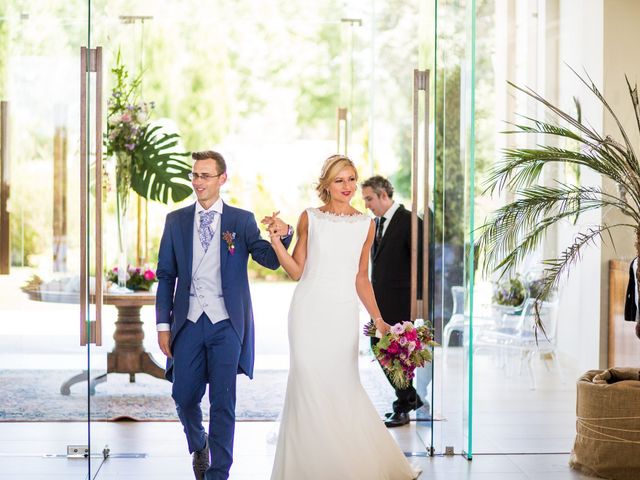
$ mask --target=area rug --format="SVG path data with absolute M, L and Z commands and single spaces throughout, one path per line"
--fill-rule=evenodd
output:
M 86 382 L 71 386 L 71 396 L 60 395 L 60 384 L 79 372 L 68 370 L 16 370 L 0 370 L 0 421 L 87 421 L 87 405 Z M 99 384 L 89 402 L 92 420 L 100 421 L 119 420 L 160 421 L 178 421 L 171 396 L 171 383 L 143 374 L 136 374 L 135 383 L 129 383 L 129 376 L 125 374 L 110 374 L 106 383 Z M 242 375 L 238 376 L 236 415 L 239 421 L 264 420 L 276 420 L 282 408 L 287 380 L 287 370 L 256 370 L 253 381 Z M 377 364 L 361 369 L 361 379 L 364 387 L 381 415 L 388 411 L 394 399 L 394 394 Z M 202 405 L 204 413 L 208 412 L 208 402 L 206 394 Z

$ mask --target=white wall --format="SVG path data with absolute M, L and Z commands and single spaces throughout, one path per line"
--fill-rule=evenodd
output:
M 583 117 L 595 129 L 601 132 L 603 125 L 602 107 L 594 97 L 588 95 L 566 63 L 580 73 L 586 70 L 597 85 L 602 85 L 604 72 L 603 53 L 603 0 L 561 0 L 559 6 L 559 14 L 558 97 L 560 105 L 569 112 L 574 110 L 572 97 L 579 96 L 582 105 Z M 597 368 L 602 357 L 600 345 L 600 331 L 602 300 L 601 290 L 606 287 L 606 277 L 602 278 L 600 246 L 591 246 L 585 252 L 582 258 L 571 270 L 570 274 L 562 283 L 558 330 L 559 348 L 563 354 L 573 359 L 581 370 Z M 591 212 L 580 217 L 577 226 L 567 222 L 559 226 L 557 237 L 558 253 L 571 244 L 577 232 L 592 224 L 600 224 L 600 212 Z M 587 171 L 581 171 L 581 182 L 586 185 L 599 185 L 601 181 L 599 176 Z
M 640 76 L 640 63 L 634 52 L 640 41 L 640 2 L 633 0 L 560 0 L 559 101 L 564 108 L 572 109 L 572 96 L 578 95 L 583 108 L 583 119 L 599 132 L 610 135 L 621 141 L 617 126 L 611 116 L 605 113 L 600 103 L 579 82 L 575 76 L 564 64 L 568 64 L 581 74 L 588 73 L 619 117 L 635 145 L 640 140 L 624 77 L 626 73 L 633 84 Z M 633 258 L 635 237 L 632 230 L 618 229 L 613 235 L 616 249 L 608 241 L 590 248 L 576 266 L 571 269 L 571 275 L 563 284 L 559 328 L 559 347 L 564 354 L 576 360 L 581 369 L 604 368 L 607 362 L 608 314 L 608 265 L 610 259 Z M 583 231 L 591 224 L 615 224 L 626 219 L 612 210 L 595 212 L 582 216 L 576 226 L 566 223 L 559 228 L 557 242 L 558 251 L 568 246 L 579 229 Z M 617 185 L 590 172 L 582 171 L 581 180 L 582 185 L 600 185 L 607 191 L 615 191 Z

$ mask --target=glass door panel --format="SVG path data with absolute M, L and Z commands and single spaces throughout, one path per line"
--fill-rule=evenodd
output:
M 433 143 L 431 167 L 433 172 L 432 206 L 434 211 L 433 246 L 435 279 L 433 289 L 434 301 L 433 310 L 436 339 L 440 346 L 436 348 L 436 360 L 434 364 L 435 394 L 434 450 L 439 453 L 452 452 L 471 457 L 472 393 L 472 359 L 464 345 L 469 338 L 472 319 L 468 314 L 473 292 L 473 253 L 470 248 L 473 242 L 474 130 L 474 56 L 475 39 L 473 29 L 475 1 L 438 0 L 435 4 L 435 52 L 432 70 L 433 82 Z
M 85 376 L 88 369 L 87 349 L 80 337 L 81 318 L 80 293 L 87 288 L 82 285 L 82 252 L 80 212 L 87 190 L 81 192 L 81 134 L 86 127 L 80 123 L 80 46 L 87 44 L 88 24 L 88 1 L 27 2 L 8 0 L 0 4 L 0 101 L 2 105 L 0 123 L 1 192 L 0 211 L 0 317 L 4 323 L 0 337 L 0 374 L 4 392 L 1 409 L 0 429 L 12 428 L 13 443 L 3 443 L 3 457 L 11 459 L 4 473 L 14 469 L 17 476 L 53 471 L 69 478 L 85 478 L 88 470 L 87 461 L 67 461 L 68 445 L 77 446 L 71 453 L 83 458 L 87 446 L 88 394 L 86 382 L 71 386 L 67 381 L 77 375 Z M 47 431 L 46 440 L 38 443 L 37 460 L 24 455 L 24 447 L 34 438 L 42 438 L 43 428 Z
M 550 333 L 549 340 L 540 341 L 539 349 L 527 344 L 527 333 L 501 338 L 502 345 L 490 344 L 499 330 L 528 323 L 532 316 L 526 305 L 542 275 L 545 259 L 558 258 L 588 221 L 582 219 L 555 225 L 546 231 L 540 247 L 526 256 L 515 271 L 500 279 L 498 273 L 479 276 L 476 286 L 473 357 L 476 364 L 474 450 L 478 453 L 558 453 L 570 451 L 574 440 L 576 389 L 572 380 L 597 364 L 600 353 L 597 338 L 590 336 L 599 329 L 600 314 L 591 315 L 595 328 L 586 325 L 577 305 L 596 306 L 600 293 L 599 276 L 581 274 L 580 268 L 600 272 L 601 262 L 607 255 L 582 258 L 566 283 L 562 279 L 555 298 L 541 307 L 541 316 Z M 497 133 L 512 129 L 509 124 L 532 124 L 527 118 L 555 122 L 553 115 L 540 104 L 510 86 L 507 82 L 531 89 L 578 118 L 584 112 L 600 112 L 589 118 L 598 119 L 593 128 L 600 130 L 602 117 L 599 103 L 583 90 L 569 68 L 588 71 L 598 86 L 602 86 L 602 55 L 593 55 L 602 45 L 598 30 L 600 24 L 574 20 L 576 15 L 562 2 L 529 0 L 524 2 L 493 0 L 477 3 L 477 92 L 477 124 L 478 131 L 476 171 L 477 185 L 486 183 L 491 168 L 504 158 L 504 150 L 512 148 L 535 148 L 538 144 L 573 149 L 578 148 L 571 142 L 539 134 L 516 135 Z M 519 193 L 508 189 L 493 194 L 477 189 L 474 212 L 480 226 L 496 210 L 518 198 Z M 539 185 L 554 187 L 560 184 L 581 185 L 580 169 L 549 167 L 544 168 Z M 494 294 L 499 284 L 505 285 L 513 280 L 513 293 L 500 302 Z M 626 99 L 626 86 L 621 81 L 611 98 Z M 588 9 L 581 12 L 585 19 L 592 17 Z M 497 368 L 503 373 L 496 378 L 493 373 Z M 584 337 L 576 335 L 576 331 L 584 332 Z M 500 304 L 512 301 L 512 306 Z

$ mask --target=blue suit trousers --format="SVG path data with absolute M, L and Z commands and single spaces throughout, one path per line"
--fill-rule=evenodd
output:
M 239 338 L 228 319 L 212 324 L 207 315 L 203 313 L 195 324 L 188 320 L 172 343 L 174 366 L 172 396 L 176 404 L 177 412 L 187 438 L 189 453 L 204 448 L 206 433 L 202 423 L 203 417 L 200 403 L 209 384 L 210 416 L 208 435 L 211 464 L 205 475 L 206 480 L 227 480 L 233 460 L 233 446 L 235 423 L 236 382 L 241 346 Z

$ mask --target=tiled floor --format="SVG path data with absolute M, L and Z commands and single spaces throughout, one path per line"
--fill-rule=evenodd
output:
M 98 457 L 91 459 L 92 479 L 105 480 L 151 479 L 158 480 L 191 479 L 190 458 L 186 451 L 180 425 L 174 422 L 120 423 L 101 423 L 92 424 L 93 451 L 99 452 L 108 443 L 112 456 L 105 461 Z M 67 444 L 80 443 L 86 434 L 86 425 L 79 423 L 0 423 L 0 480 L 19 479 L 29 480 L 52 479 L 80 480 L 88 478 L 87 471 L 88 461 L 83 459 L 68 459 L 64 456 Z M 533 479 L 556 480 L 588 478 L 569 469 L 568 454 L 541 455 L 476 455 L 471 462 L 460 456 L 413 457 L 412 461 L 423 469 L 420 479 L 446 480 L 529 480 Z M 235 460 L 231 473 L 231 480 L 268 480 L 275 446 L 267 441 L 275 426 L 269 422 L 244 422 L 237 425 L 235 448 Z M 408 426 L 392 430 L 401 447 L 406 451 L 419 449 L 423 454 L 426 428 L 413 422 Z M 122 458 L 132 454 L 142 454 L 142 458 Z
M 499 480 L 532 479 L 554 480 L 587 478 L 569 470 L 568 459 L 575 433 L 576 378 L 580 374 L 564 362 L 564 382 L 555 369 L 547 371 L 541 359 L 536 359 L 535 368 L 538 385 L 535 391 L 530 390 L 527 378 L 520 370 L 518 358 L 508 358 L 501 364 L 493 354 L 476 354 L 473 360 L 473 412 L 469 408 L 468 351 L 456 346 L 444 352 L 436 347 L 431 403 L 436 423 L 416 422 L 392 431 L 402 450 L 419 454 L 411 459 L 423 469 L 422 479 L 473 480 Z M 20 423 L 0 422 L 0 480 L 82 479 L 112 480 L 119 479 L 188 480 L 193 478 L 181 426 L 174 422 L 92 423 L 91 428 L 92 450 L 99 455 L 91 460 L 91 475 L 87 459 L 66 459 L 66 445 L 86 443 L 88 425 L 81 423 Z M 75 317 L 69 306 L 28 302 L 23 297 L 2 298 L 10 288 L 0 288 L 0 304 L 16 306 L 15 312 L 4 309 L 2 318 L 12 318 L 31 308 L 29 322 L 4 322 L 0 343 L 0 368 L 82 368 L 86 363 L 85 352 L 78 347 L 77 324 L 66 320 Z M 275 447 L 268 440 L 276 427 L 270 422 L 240 422 L 237 426 L 232 480 L 268 480 Z M 288 300 L 274 302 L 283 309 L 256 323 L 259 357 L 255 368 L 278 369 L 287 366 L 286 311 Z M 268 283 L 264 289 L 255 289 L 255 309 L 267 313 L 276 293 Z M 148 348 L 157 358 L 161 358 L 154 341 L 153 310 L 143 311 Z M 92 350 L 93 368 L 103 367 L 112 342 L 107 335 L 104 346 Z M 468 447 L 468 423 L 473 423 L 473 461 L 468 461 L 459 454 Z M 423 456 L 433 440 L 434 450 L 439 453 L 452 445 L 456 456 Z M 111 455 L 104 463 L 100 455 L 106 444 L 110 447 Z M 426 388 L 419 375 L 417 386 L 426 399 Z M 288 299 L 289 290 L 278 294 Z M 316 480 L 338 480 L 319 476 Z

